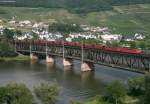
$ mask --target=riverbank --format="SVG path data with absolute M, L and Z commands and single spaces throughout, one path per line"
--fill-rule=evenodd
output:
M 23 56 L 10 57 L 0 57 L 0 61 L 26 61 L 30 60 L 30 57 L 29 56 L 25 56 L 21 55 Z
M 120 80 L 123 82 L 127 82 L 129 78 L 130 79 L 142 76 L 139 74 L 126 71 L 119 70 L 119 71 L 113 68 L 102 66 L 95 66 L 95 72 L 90 73 L 82 73 L 80 69 L 80 65 L 78 63 L 81 61 L 75 61 L 74 66 L 75 67 L 72 67 L 68 70 L 64 70 L 64 68 L 62 62 L 62 58 L 56 57 L 56 63 L 52 66 L 46 63 L 45 60 L 38 61 L 38 62 L 33 64 L 31 61 L 20 61 L 0 62 L 0 85 L 5 85 L 13 82 L 20 83 L 24 83 L 32 92 L 33 90 L 33 86 L 35 86 L 39 85 L 39 82 L 44 81 L 48 81 L 50 84 L 54 82 L 57 82 L 60 88 L 61 95 L 60 96 L 60 101 L 58 101 L 58 104 L 70 104 L 70 100 L 76 101 L 76 99 L 80 99 L 77 101 L 87 101 L 91 99 L 97 95 L 101 95 L 105 93 L 105 89 L 108 84 L 114 80 Z M 26 103 L 24 104 L 28 104 L 30 103 Z

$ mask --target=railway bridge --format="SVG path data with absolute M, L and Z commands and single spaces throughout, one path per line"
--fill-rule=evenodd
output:
M 27 41 L 15 41 L 15 43 L 16 51 L 21 53 L 24 54 L 30 54 L 30 58 L 33 60 L 38 59 L 38 55 L 45 55 L 46 57 L 46 62 L 50 63 L 54 63 L 55 59 L 55 56 L 59 56 L 63 57 L 63 65 L 65 66 L 69 66 L 73 64 L 73 59 L 81 60 L 81 71 L 90 71 L 94 69 L 94 64 L 100 64 L 110 66 L 112 67 L 116 67 L 129 70 L 131 71 L 142 72 L 150 71 L 150 55 L 140 54 L 131 53 L 123 52 L 118 52 L 100 49 L 99 49 L 92 47 L 86 47 L 83 45 L 66 44 L 63 42 L 57 42 L 39 41 L 29 41 L 25 40 Z

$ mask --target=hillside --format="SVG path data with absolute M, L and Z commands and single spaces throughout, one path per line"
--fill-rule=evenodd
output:
M 119 33 L 129 35 L 136 33 L 150 34 L 150 4 L 138 4 L 138 5 L 118 6 L 113 6 L 113 10 L 102 11 L 98 12 L 91 12 L 83 15 L 83 14 L 70 13 L 69 11 L 65 9 L 47 8 L 36 8 L 16 7 L 8 7 L 0 6 L 0 17 L 1 19 L 5 19 L 6 21 L 11 19 L 15 16 L 17 20 L 26 20 L 37 21 L 50 22 L 50 23 L 55 21 L 59 22 L 72 23 L 84 24 L 93 25 L 105 26 L 110 28 L 114 33 Z
M 86 12 L 94 11 L 105 10 L 109 10 L 113 8 L 113 6 L 118 5 L 137 4 L 150 3 L 150 0 L 0 0 L 0 5 L 13 6 L 18 6 L 25 7 L 23 6 L 34 7 L 38 7 L 55 8 L 67 8 L 72 11 L 73 10 L 79 13 Z

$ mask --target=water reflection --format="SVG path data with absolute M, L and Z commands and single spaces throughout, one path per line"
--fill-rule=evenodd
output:
M 73 69 L 73 66 L 64 66 L 64 70 L 65 72 L 69 71 Z
M 55 81 L 57 81 L 58 84 L 61 88 L 61 94 L 60 96 L 61 98 L 58 104 L 67 104 L 69 103 L 71 99 L 76 100 L 85 100 L 95 96 L 95 95 L 103 93 L 105 88 L 106 82 L 111 81 L 115 79 L 128 80 L 126 79 L 141 76 L 138 74 L 132 73 L 119 70 L 113 69 L 109 67 L 99 66 L 96 65 L 95 70 L 96 71 L 90 72 L 81 72 L 80 68 L 80 64 L 76 63 L 76 60 L 74 66 L 64 67 L 62 64 L 62 59 L 57 59 L 56 62 L 58 63 L 46 63 L 45 60 L 41 61 L 23 62 L 1 62 L 0 65 L 0 85 L 9 83 L 10 82 L 22 82 L 26 84 L 30 89 L 37 84 L 39 84 L 39 81 L 44 80 L 42 81 L 47 81 L 51 83 Z
M 30 60 L 30 64 L 33 65 L 37 63 L 39 61 L 37 60 Z
M 56 69 L 55 65 L 56 67 L 55 63 L 46 63 L 46 68 L 48 72 L 50 72 Z
M 94 72 L 93 71 L 89 72 L 91 71 L 87 72 L 82 72 L 81 75 L 82 82 L 86 82 L 89 81 L 94 80 Z

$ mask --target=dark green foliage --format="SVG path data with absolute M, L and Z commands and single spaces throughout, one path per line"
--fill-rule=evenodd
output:
M 12 57 L 17 56 L 17 55 L 14 50 L 13 46 L 8 42 L 6 40 L 2 40 L 1 42 L 0 40 L 0 57 Z
M 31 36 L 33 36 L 33 40 L 38 40 L 39 38 L 38 34 L 37 34 L 33 32 L 31 32 Z
M 145 104 L 149 104 L 150 102 L 150 74 L 147 74 L 145 77 L 145 94 L 144 98 Z
M 0 2 L 0 5 L 4 5 L 19 6 L 37 7 L 54 8 L 68 8 L 69 11 L 70 9 L 75 11 L 79 13 L 83 13 L 84 11 L 84 13 L 93 11 L 106 10 L 112 9 L 112 6 L 115 5 L 133 4 L 144 3 L 150 3 L 150 1 L 148 0 L 43 0 L 45 1 L 41 0 L 14 0 L 17 2 L 7 3 L 9 2 L 4 3 L 6 2 Z
M 75 101 L 71 101 L 70 104 L 83 104 L 85 103 Z
M 29 89 L 23 84 L 18 84 L 14 83 L 16 84 L 9 84 L 3 87 L 0 87 L 0 104 L 6 103 L 7 104 L 32 104 L 33 102 L 33 96 Z
M 110 41 L 107 41 L 106 44 L 107 46 L 111 46 L 111 45 Z
M 136 42 L 134 41 L 133 41 L 128 44 L 130 44 L 130 48 L 136 48 L 137 46 Z
M 106 96 L 107 96 L 109 101 L 113 103 L 118 104 L 120 102 L 121 98 L 125 97 L 127 93 L 126 90 L 125 85 L 119 81 L 115 81 L 113 82 L 107 87 Z
M 15 33 L 16 36 L 21 36 L 22 35 L 22 31 L 18 30 L 16 30 Z
M 146 47 L 146 43 L 144 41 L 140 41 L 142 42 L 139 42 L 138 47 L 144 50 Z
M 5 28 L 3 33 L 3 37 L 8 40 L 12 40 L 14 35 L 14 31 L 13 31 L 9 29 Z
M 38 98 L 39 96 L 39 100 L 40 98 L 42 102 L 43 100 L 43 104 L 55 104 L 55 103 L 58 99 L 58 94 L 59 94 L 58 90 L 58 86 L 54 84 L 55 85 L 50 85 L 50 84 L 46 82 L 41 82 L 43 83 L 39 83 L 41 84 L 37 86 L 34 88 L 34 91 L 37 96 Z
M 14 84 L 9 84 L 5 86 L 1 87 L 0 88 L 0 104 L 32 104 L 34 103 L 34 99 L 31 91 L 27 88 L 25 84 L 21 84 L 13 83 Z M 43 104 L 54 104 L 58 99 L 58 89 L 57 85 L 50 85 L 47 83 L 44 82 L 42 83 L 38 86 L 34 88 L 35 93 L 43 102 Z
M 119 42 L 115 41 L 112 41 L 111 46 L 114 47 L 119 47 L 120 43 L 119 45 Z
M 129 80 L 128 82 L 129 94 L 133 96 L 139 97 L 140 99 L 140 104 L 149 104 L 150 100 L 150 74 L 148 74 L 143 77 Z
M 6 102 L 7 97 L 6 96 L 6 88 L 4 87 L 0 87 L 0 104 L 1 104 L 5 102 Z
M 7 12 L 5 10 L 1 9 L 0 10 L 0 14 L 7 14 Z
M 97 96 L 93 98 L 93 101 L 88 103 L 89 104 L 109 104 L 111 103 L 107 102 L 104 96 Z
M 139 78 L 133 79 L 128 80 L 128 93 L 133 96 L 139 96 L 143 95 L 145 90 L 144 83 L 144 77 Z
M 48 30 L 50 32 L 59 32 L 63 34 L 67 35 L 72 32 L 79 32 L 83 31 L 81 27 L 79 25 L 75 24 L 70 24 L 56 23 L 58 24 L 54 23 L 56 24 L 49 25 Z
M 86 44 L 86 43 L 89 44 L 98 44 L 103 42 L 101 40 L 91 39 L 79 38 L 75 38 L 71 41 L 78 42 L 82 43 L 82 42 Z
M 2 36 L 1 37 L 2 39 L 0 41 L 0 57 L 13 57 L 18 55 L 15 53 L 15 50 L 13 44 L 10 42 L 12 41 L 15 34 L 18 35 L 22 34 L 20 33 L 22 32 L 18 31 L 15 32 L 12 30 L 5 28 Z
M 11 84 L 7 85 L 8 94 L 10 102 L 12 102 L 12 104 L 32 104 L 33 100 L 33 98 L 32 94 L 28 88 L 23 84 Z
M 108 86 L 106 90 L 106 96 L 98 96 L 91 100 L 92 101 L 80 103 L 81 102 L 73 102 L 70 104 L 150 104 L 149 101 L 150 103 L 150 74 L 148 74 L 144 76 L 139 78 L 131 79 L 129 80 L 127 85 L 128 89 L 128 94 L 127 92 L 125 87 L 127 87 L 124 84 L 118 81 L 115 81 L 113 82 L 109 85 Z
M 74 11 L 78 13 L 87 13 L 93 11 L 108 10 L 112 9 L 111 4 L 110 6 L 109 2 L 105 2 L 104 0 L 66 0 L 67 5 L 69 8 L 73 8 Z

